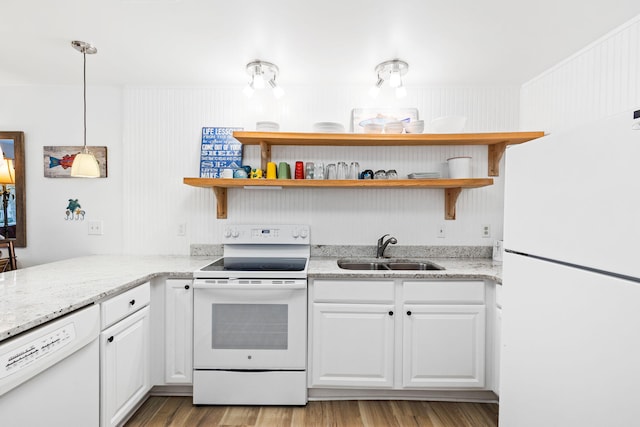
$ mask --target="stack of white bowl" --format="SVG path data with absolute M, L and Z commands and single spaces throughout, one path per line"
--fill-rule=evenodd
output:
M 399 134 L 403 132 L 403 122 L 399 121 L 390 121 L 385 124 L 384 129 L 385 133 L 390 134 Z
M 268 132 L 275 132 L 279 131 L 279 124 L 275 122 L 267 121 L 260 121 L 256 123 L 256 129 L 257 131 Z
M 320 133 L 344 133 L 345 130 L 343 125 L 339 123 L 333 122 L 318 122 L 313 124 L 313 132 Z
M 415 120 L 413 121 L 403 122 L 404 129 L 406 133 L 423 133 L 424 129 L 424 121 L 422 120 Z

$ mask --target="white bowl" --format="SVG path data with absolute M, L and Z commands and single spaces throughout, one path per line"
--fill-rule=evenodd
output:
M 373 123 L 369 123 L 364 125 L 364 132 L 367 133 L 382 133 L 382 131 L 384 127 L 382 124 Z
M 406 133 L 423 133 L 424 129 L 424 121 L 422 120 L 414 120 L 416 121 L 407 122 L 403 122 L 403 125 Z
M 402 133 L 403 129 L 404 129 L 403 126 L 402 122 L 396 121 L 394 122 L 389 122 L 384 125 L 384 129 L 385 133 L 393 133 L 395 134 Z
M 462 132 L 465 126 L 466 122 L 466 116 L 444 116 L 432 120 L 429 126 L 429 132 L 434 133 L 457 133 Z

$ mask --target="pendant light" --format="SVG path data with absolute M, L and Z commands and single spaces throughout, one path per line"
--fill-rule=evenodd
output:
M 76 154 L 71 167 L 71 176 L 75 177 L 96 178 L 100 176 L 100 170 L 99 165 L 94 155 L 89 152 L 86 143 L 86 55 L 98 53 L 95 47 L 88 43 L 80 41 L 72 41 L 72 47 L 83 54 L 83 90 L 84 134 L 84 145 L 81 153 Z

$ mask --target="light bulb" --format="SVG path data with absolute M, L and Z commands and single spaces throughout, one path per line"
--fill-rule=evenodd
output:
M 402 85 L 398 87 L 397 86 L 395 93 L 396 97 L 398 98 L 402 98 L 406 97 L 407 93 L 406 88 Z
M 275 83 L 274 79 L 270 79 L 272 80 L 269 80 L 269 84 L 273 91 L 274 97 L 277 99 L 281 99 L 284 95 L 284 90 L 279 86 Z
M 379 95 L 380 91 L 380 87 L 376 86 L 374 86 L 370 88 L 369 93 L 370 96 L 375 99 Z
M 254 92 L 254 90 L 251 84 L 247 84 L 244 88 L 243 91 L 244 95 L 248 98 L 251 98 Z
M 255 89 L 262 89 L 265 87 L 265 83 L 263 74 L 261 70 L 257 70 L 256 74 L 253 77 L 253 85 Z
M 397 88 L 397 87 L 401 86 L 401 75 L 399 70 L 398 70 L 393 69 L 390 73 L 389 80 L 389 86 L 393 88 Z

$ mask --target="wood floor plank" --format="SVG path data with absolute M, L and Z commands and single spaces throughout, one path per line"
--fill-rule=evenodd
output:
M 304 406 L 193 406 L 191 397 L 150 397 L 124 426 L 129 427 L 313 427 L 490 427 L 496 427 L 498 423 L 498 404 L 440 402 L 410 401 L 313 401 Z
M 153 418 L 156 413 L 164 404 L 168 398 L 163 396 L 151 396 L 145 402 L 138 410 L 135 415 L 127 424 L 128 427 L 141 427 L 145 426 L 148 421 Z

